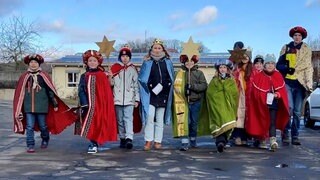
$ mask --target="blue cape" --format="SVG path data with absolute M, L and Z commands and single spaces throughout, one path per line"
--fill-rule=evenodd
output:
M 145 61 L 144 61 L 141 67 L 138 79 L 139 83 L 140 90 L 141 108 L 142 112 L 141 113 L 141 119 L 144 126 L 146 122 L 148 117 L 150 101 L 150 94 L 147 83 L 150 75 L 151 69 L 153 62 L 153 60 L 147 60 Z M 170 90 L 166 107 L 165 111 L 164 122 L 167 126 L 171 123 L 172 119 L 172 102 L 173 90 L 174 74 L 174 70 L 172 61 L 169 59 L 165 59 L 166 64 L 172 83 Z

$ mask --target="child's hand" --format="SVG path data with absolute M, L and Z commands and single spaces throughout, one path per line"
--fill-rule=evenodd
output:
M 55 112 L 58 111 L 58 107 L 54 107 L 54 110 Z
M 113 74 L 111 70 L 109 70 L 108 73 L 109 76 L 112 77 L 113 77 Z
M 15 118 L 18 119 L 20 121 L 24 120 L 23 119 L 23 114 L 21 112 L 18 116 L 18 117 Z
M 274 98 L 279 99 L 280 97 L 281 99 L 280 94 L 279 92 L 275 92 L 274 94 Z
M 137 108 L 139 106 L 139 102 L 136 101 L 134 107 Z

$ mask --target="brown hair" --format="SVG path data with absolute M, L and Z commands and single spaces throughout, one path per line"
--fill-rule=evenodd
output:
M 245 70 L 245 74 L 244 76 L 246 81 L 248 81 L 250 78 L 253 66 L 253 62 L 252 64 L 251 59 L 249 56 L 249 60 L 248 62 Z M 238 68 L 242 69 L 245 64 L 241 61 L 238 65 Z

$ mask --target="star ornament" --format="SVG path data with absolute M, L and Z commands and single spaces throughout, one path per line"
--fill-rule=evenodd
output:
M 96 42 L 96 43 L 99 47 L 100 48 L 99 51 L 100 53 L 105 55 L 108 59 L 110 54 L 110 53 L 116 50 L 113 47 L 113 46 L 115 42 L 115 40 L 111 41 L 110 41 L 105 37 L 107 36 L 104 36 L 102 42 Z
M 193 55 L 197 55 L 199 57 L 200 55 L 199 50 L 200 44 L 198 43 L 194 43 L 192 38 L 191 35 L 187 43 L 182 43 L 182 45 L 183 51 L 182 49 L 181 55 L 187 55 L 189 60 L 191 59 Z
M 246 49 L 236 49 L 234 50 L 228 50 L 228 51 L 230 54 L 229 60 L 233 62 L 233 63 L 237 63 L 241 61 L 241 59 L 245 58 L 244 57 L 245 51 L 246 53 Z

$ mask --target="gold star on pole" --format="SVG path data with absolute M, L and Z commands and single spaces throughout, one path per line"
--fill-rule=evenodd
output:
M 246 49 L 237 49 L 233 50 L 228 50 L 228 51 L 230 54 L 229 60 L 233 62 L 234 63 L 239 63 L 241 60 L 242 59 L 244 58 L 244 55 L 246 51 Z
M 182 43 L 182 45 L 183 51 L 182 49 L 181 55 L 187 55 L 189 60 L 191 59 L 193 55 L 197 55 L 199 57 L 200 55 L 199 50 L 200 44 L 198 43 L 194 43 L 192 38 L 191 35 L 187 43 Z
M 115 50 L 113 47 L 113 46 L 115 42 L 115 40 L 111 41 L 107 41 L 109 40 L 105 37 L 107 36 L 104 36 L 102 42 L 96 42 L 96 43 L 99 47 L 100 48 L 99 51 L 100 53 L 105 55 L 108 59 L 110 54 L 112 51 L 116 51 Z

